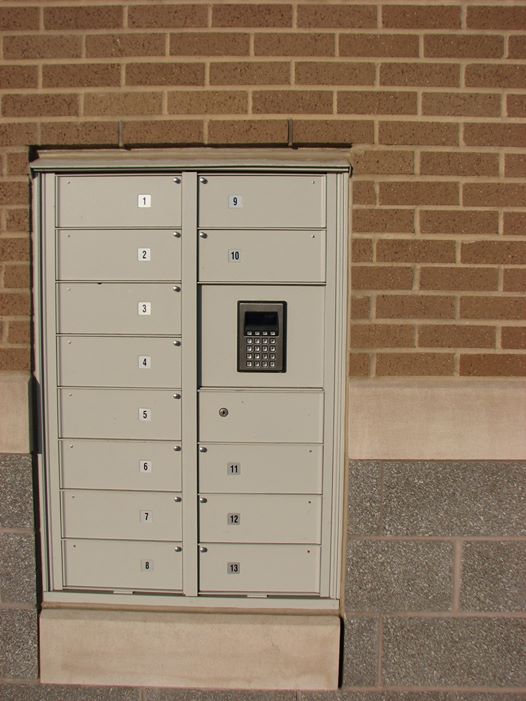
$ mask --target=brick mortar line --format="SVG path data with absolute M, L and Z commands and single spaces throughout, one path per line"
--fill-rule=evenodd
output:
M 459 540 L 454 542 L 454 558 L 452 570 L 453 595 L 452 599 L 452 613 L 459 614 L 461 611 L 460 601 L 462 581 L 463 548 L 463 541 Z M 458 367 L 456 371 L 460 371 L 460 367 Z

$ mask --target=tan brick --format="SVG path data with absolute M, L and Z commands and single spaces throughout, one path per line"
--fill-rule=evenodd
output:
M 102 122 L 80 121 L 71 123 L 61 122 L 51 122 L 43 123 L 41 129 L 41 143 L 47 146 L 51 146 L 66 145 L 70 146 L 85 145 L 95 146 L 104 145 L 118 145 L 118 126 L 117 122 Z
M 351 298 L 351 318 L 356 320 L 359 319 L 368 319 L 370 316 L 370 298 L 365 296 L 354 296 L 354 294 Z
M 152 33 L 146 34 L 128 34 L 121 33 L 117 34 L 106 34 L 90 35 L 86 36 L 86 56 L 90 58 L 95 57 L 109 57 L 114 58 L 134 56 L 161 56 L 165 55 L 165 36 L 162 34 L 156 34 Z
M 23 348 L 2 348 L 0 351 L 0 371 L 30 371 L 30 352 L 29 348 L 21 349 Z
M 0 7 L 0 26 L 3 32 L 10 31 L 38 30 L 40 22 L 40 8 L 35 6 L 30 7 Z
M 335 56 L 335 35 L 328 33 L 257 33 L 254 38 L 254 52 L 256 56 L 260 55 L 271 56 L 289 56 L 293 57 L 308 56 Z
M 480 235 L 494 235 L 498 234 L 498 212 L 494 211 L 478 211 L 474 210 L 464 211 L 424 210 L 420 212 L 420 219 L 421 233 L 426 234 Z
M 467 87 L 506 88 L 523 88 L 526 83 L 526 65 L 522 64 L 471 64 L 466 66 L 465 77 L 465 83 Z
M 519 269 L 504 269 L 504 276 L 503 287 L 504 291 L 515 292 L 526 292 L 526 271 L 523 267 Z
M 352 215 L 352 229 L 357 232 L 378 233 L 414 233 L 415 229 L 414 224 L 414 211 L 410 209 L 380 209 L 375 207 L 370 209 L 354 208 Z
M 374 125 L 372 121 L 366 120 L 295 120 L 293 124 L 293 136 L 294 144 L 315 144 L 348 145 L 362 143 L 371 145 L 374 141 Z
M 421 154 L 420 171 L 422 175 L 496 176 L 495 177 L 499 176 L 499 158 L 497 153 L 479 153 L 449 152 L 437 151 L 435 152 L 424 152 Z
M 506 177 L 526 178 L 526 154 L 505 154 L 505 173 Z
M 212 24 L 213 27 L 292 27 L 292 6 L 288 4 L 249 4 L 233 4 L 213 5 Z
M 503 327 L 502 330 L 501 342 L 502 348 L 509 349 L 526 349 L 526 327 Z
M 11 232 L 19 232 L 28 233 L 29 229 L 29 207 L 23 208 L 11 208 L 6 210 L 6 231 Z
M 442 63 L 414 63 L 383 63 L 380 67 L 380 85 L 385 86 L 404 86 L 427 87 L 460 87 L 460 69 L 459 65 Z
M 370 5 L 356 5 L 320 4 L 308 5 L 304 4 L 298 6 L 297 14 L 297 23 L 298 27 L 310 27 L 323 28 L 334 27 L 339 29 L 348 28 L 377 28 L 377 7 Z
M 495 35 L 454 34 L 429 34 L 424 37 L 424 56 L 434 58 L 503 58 L 504 54 L 504 37 Z
M 497 268 L 465 267 L 448 267 L 434 266 L 432 267 L 422 267 L 420 274 L 420 290 L 437 290 L 446 291 L 453 290 L 457 291 L 461 290 L 466 291 L 470 290 L 477 291 L 498 291 L 499 275 Z
M 29 260 L 29 242 L 28 238 L 7 238 L 2 237 L 0 240 L 0 261 L 4 262 L 27 261 Z
M 0 146 L 11 146 L 32 145 L 37 142 L 37 136 L 38 132 L 37 125 L 33 123 L 2 123 L 0 126 Z
M 496 340 L 496 328 L 491 326 L 459 325 L 433 325 L 431 324 L 418 327 L 418 347 L 462 348 L 495 348 Z
M 503 231 L 504 235 L 515 235 L 526 236 L 526 212 L 504 212 L 504 222 Z
M 146 62 L 142 63 L 131 63 L 126 66 L 126 85 L 135 86 L 142 86 L 165 85 L 170 87 L 174 87 L 178 85 L 193 85 L 200 86 L 204 85 L 205 68 L 203 63 L 155 63 Z
M 64 116 L 77 116 L 79 113 L 79 96 L 74 94 L 67 94 L 49 93 L 44 95 L 32 94 L 25 94 L 5 95 L 2 99 L 2 114 L 7 117 Z
M 28 289 L 30 286 L 30 269 L 28 264 L 16 264 L 14 265 L 6 265 L 4 271 L 4 280 L 3 287 L 7 289 L 14 289 L 19 288 Z
M 511 207 L 516 206 L 518 202 L 526 202 L 526 184 L 506 183 L 479 183 L 475 184 L 468 183 L 463 185 L 463 202 L 465 206 L 502 207 Z
M 526 376 L 526 356 L 521 354 L 500 354 L 461 354 L 460 359 L 460 375 L 463 376 Z
M 453 375 L 454 371 L 454 355 L 449 353 L 378 353 L 376 363 L 376 376 L 446 376 Z
M 458 145 L 459 141 L 459 125 L 455 123 L 438 122 L 408 121 L 386 121 L 379 124 L 379 143 L 389 145 L 412 145 L 410 146 L 423 145 L 427 146 L 432 145 L 446 146 L 449 145 Z
M 350 353 L 349 358 L 349 375 L 352 377 L 367 377 L 370 373 L 370 355 L 363 353 Z
M 40 35 L 33 34 L 29 35 L 21 35 L 5 36 L 3 44 L 4 56 L 7 60 L 54 58 L 79 58 L 82 54 L 82 40 L 81 36 L 64 35 L 44 34 Z
M 29 173 L 29 160 L 27 151 L 19 152 L 6 154 L 6 174 L 11 176 L 26 175 Z M 0 259 L 2 259 L 1 254 Z
M 353 184 L 353 203 L 359 205 L 376 204 L 377 202 L 375 187 L 373 181 L 355 181 Z
M 518 124 L 501 124 L 489 123 L 485 124 L 477 123 L 467 123 L 463 125 L 464 133 L 464 141 L 467 146 L 488 146 L 511 147 L 526 147 L 526 125 L 522 123 Z
M 0 202 L 4 205 L 26 204 L 29 196 L 27 182 L 20 182 L 0 181 Z
M 30 325 L 30 321 L 19 321 L 9 320 L 8 325 L 7 342 L 13 344 L 27 344 L 31 341 Z
M 508 58 L 513 59 L 522 59 L 526 58 L 526 36 L 523 35 L 519 36 L 513 36 L 513 35 L 509 37 L 508 50 Z
M 424 93 L 422 97 L 422 114 L 427 115 L 454 116 L 478 116 L 497 117 L 501 115 L 501 97 L 499 94 L 485 93 L 455 93 L 433 92 L 431 93 Z
M 44 7 L 44 29 L 62 30 L 67 29 L 71 30 L 104 29 L 119 28 L 123 26 L 123 8 L 116 6 L 100 6 L 69 7 L 65 6 L 49 7 Z
M 476 6 L 467 8 L 467 27 L 471 29 L 482 29 L 487 30 L 506 29 L 515 30 L 526 29 L 526 7 L 509 7 L 504 6 L 500 3 L 496 2 L 494 7 L 490 7 Z
M 377 318 L 422 319 L 426 318 L 433 319 L 452 319 L 455 315 L 455 300 L 453 296 L 422 295 L 414 294 L 408 295 L 379 295 L 377 299 L 376 310 L 376 314 Z
M 351 329 L 352 348 L 386 348 L 415 347 L 415 327 L 410 325 L 372 324 L 352 324 Z
M 296 62 L 295 77 L 296 83 L 304 85 L 373 85 L 375 80 L 375 67 L 373 63 L 333 62 L 320 62 L 313 61 L 309 62 Z
M 15 292 L 0 292 L 0 315 L 5 316 L 21 316 L 28 315 L 30 311 L 30 303 L 31 299 L 29 293 Z
M 421 240 L 407 239 L 388 239 L 379 241 L 377 244 L 376 257 L 377 261 L 382 262 L 440 263 L 451 262 L 455 263 L 456 251 L 456 245 L 454 241 Z
M 154 115 L 162 113 L 162 92 L 107 92 L 105 93 L 86 93 L 84 96 L 84 106 L 83 111 L 84 115 L 93 116 L 113 116 L 136 115 Z
M 290 71 L 289 64 L 285 62 L 245 62 L 237 61 L 235 62 L 224 62 L 212 63 L 210 66 L 210 84 L 215 85 L 251 85 L 274 84 L 290 84 Z
M 510 117 L 526 117 L 526 95 L 512 95 L 507 95 L 507 115 Z
M 154 4 L 131 6 L 128 9 L 128 26 L 131 28 L 157 28 L 161 29 L 176 28 L 190 28 L 207 27 L 208 23 L 208 9 L 207 5 L 175 4 L 166 5 Z
M 373 258 L 373 243 L 371 239 L 352 239 L 352 261 L 357 263 L 362 262 L 372 262 Z
M 350 154 L 353 167 L 353 172 L 355 176 L 375 174 L 414 174 L 414 153 L 410 151 L 398 151 L 372 150 L 359 153 Z
M 503 320 L 507 319 L 514 320 L 514 319 L 523 320 L 526 318 L 526 297 L 502 296 L 493 296 L 489 297 L 479 296 L 468 296 L 460 298 L 460 318 L 467 319 Z
M 418 36 L 410 34 L 382 34 L 363 33 L 359 34 L 340 34 L 339 41 L 339 56 L 388 57 L 419 57 L 419 41 Z
M 459 205 L 459 191 L 458 184 L 454 182 L 423 182 L 410 180 L 402 182 L 384 182 L 380 183 L 380 204 L 395 205 Z
M 285 113 L 290 114 L 328 114 L 332 113 L 333 103 L 333 95 L 332 91 L 254 91 L 252 99 L 252 111 L 256 114 L 281 114 Z
M 417 91 L 338 91 L 337 109 L 338 113 L 361 114 L 417 114 Z
M 424 29 L 460 29 L 461 23 L 461 11 L 459 7 L 443 5 L 436 5 L 432 3 L 424 6 L 404 5 L 389 6 L 384 5 L 382 9 L 382 27 L 387 28 Z
M 10 90 L 24 88 L 36 88 L 38 84 L 38 70 L 37 66 L 29 65 L 20 65 L 16 64 L 8 65 L 0 65 L 0 90 Z
M 411 267 L 406 267 L 384 266 L 379 265 L 377 266 L 354 266 L 352 269 L 351 279 L 352 289 L 357 290 L 411 290 L 413 283 L 413 271 Z
M 190 144 L 202 144 L 204 140 L 203 131 L 203 124 L 201 120 L 160 120 L 158 121 L 132 121 L 124 123 L 124 142 L 128 145 L 157 144 L 189 145 Z
M 117 64 L 85 63 L 83 64 L 52 64 L 43 66 L 43 86 L 52 88 L 63 87 L 83 87 L 106 86 L 120 86 L 121 67 Z
M 288 133 L 287 121 L 283 119 L 275 120 L 263 120 L 224 121 L 220 120 L 213 120 L 209 122 L 208 138 L 209 144 L 235 144 L 246 145 L 263 143 L 268 144 L 280 144 L 282 145 L 287 143 Z
M 491 264 L 502 265 L 518 265 L 523 264 L 526 260 L 526 242 L 516 241 L 478 241 L 474 242 L 463 242 L 461 245 L 461 263 Z
M 175 114 L 227 114 L 246 113 L 248 110 L 248 93 L 243 91 L 223 91 L 205 90 L 203 91 L 177 91 L 168 93 L 168 112 Z
M 245 33 L 225 32 L 217 32 L 197 33 L 184 32 L 170 35 L 170 55 L 207 56 L 237 56 L 248 55 L 250 50 L 250 35 Z

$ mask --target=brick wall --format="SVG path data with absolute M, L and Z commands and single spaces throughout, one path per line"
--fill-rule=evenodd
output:
M 30 312 L 27 155 L 29 146 L 118 147 L 120 121 L 125 145 L 228 145 L 287 146 L 287 119 L 293 119 L 293 139 L 298 146 L 351 144 L 355 171 L 353 206 L 353 283 L 351 375 L 525 376 L 526 306 L 526 154 L 526 0 L 451 0 L 447 3 L 411 1 L 240 3 L 129 2 L 8 0 L 0 5 L 3 59 L 0 76 L 0 370 L 27 370 L 30 364 L 28 316 Z

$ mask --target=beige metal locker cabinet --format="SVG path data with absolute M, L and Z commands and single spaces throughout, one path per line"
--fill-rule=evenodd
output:
M 34 165 L 36 331 L 38 340 L 36 375 L 41 388 L 41 452 L 39 463 L 45 607 L 65 605 L 167 607 L 177 610 L 216 609 L 339 612 L 343 517 L 348 165 L 339 154 L 266 152 L 251 154 L 203 151 L 160 153 L 43 153 Z

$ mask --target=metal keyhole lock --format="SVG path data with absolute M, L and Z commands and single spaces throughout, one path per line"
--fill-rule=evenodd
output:
M 228 416 L 229 412 L 227 408 L 221 407 L 218 412 L 220 417 L 224 417 Z

